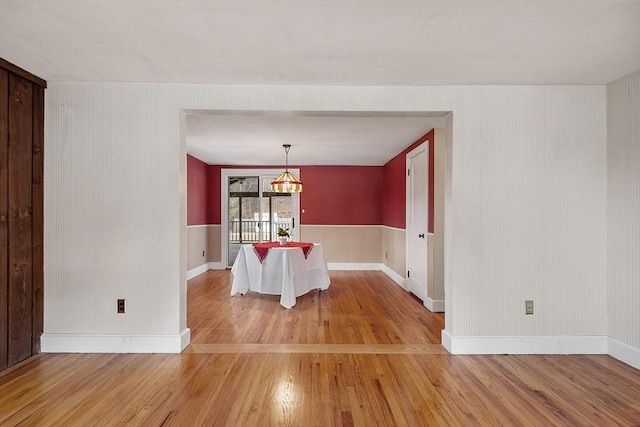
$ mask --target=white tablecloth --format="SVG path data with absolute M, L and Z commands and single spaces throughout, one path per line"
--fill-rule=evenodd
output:
M 303 295 L 313 289 L 328 289 L 330 281 L 326 262 L 321 244 L 314 244 L 306 259 L 301 248 L 297 247 L 279 247 L 271 248 L 261 264 L 252 245 L 243 245 L 240 250 L 231 270 L 234 276 L 231 292 L 231 297 L 237 293 L 245 294 L 249 290 L 265 294 L 281 295 L 280 304 L 287 308 L 291 308 L 296 302 L 296 297 Z

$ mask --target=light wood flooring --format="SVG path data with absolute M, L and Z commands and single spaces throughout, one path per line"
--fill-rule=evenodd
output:
M 266 426 L 270 425 L 315 426 L 343 425 L 370 426 L 508 425 L 621 426 L 640 425 L 640 372 L 608 356 L 451 356 L 439 344 L 444 315 L 430 313 L 417 301 L 380 272 L 331 272 L 332 285 L 326 292 L 306 294 L 290 311 L 280 306 L 277 297 L 256 294 L 229 297 L 231 274 L 227 271 L 210 271 L 188 282 L 188 325 L 192 331 L 192 344 L 181 354 L 41 354 L 0 374 L 0 426 L 103 426 L 120 425 L 163 426 Z
M 295 306 L 289 310 L 279 305 L 280 296 L 266 295 L 249 292 L 243 296 L 229 297 L 233 275 L 226 271 L 210 271 L 189 281 L 188 300 L 188 325 L 191 329 L 194 348 L 202 344 L 244 344 L 248 343 L 273 344 L 395 344 L 432 345 L 441 343 L 441 332 L 444 327 L 444 314 L 427 311 L 423 305 L 380 271 L 332 271 L 330 288 L 323 292 L 315 290 L 297 299 Z

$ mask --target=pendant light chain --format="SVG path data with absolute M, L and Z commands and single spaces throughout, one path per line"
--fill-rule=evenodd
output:
M 285 150 L 285 169 L 287 173 L 288 171 L 288 154 L 291 147 L 291 145 L 289 144 L 284 144 L 283 146 Z

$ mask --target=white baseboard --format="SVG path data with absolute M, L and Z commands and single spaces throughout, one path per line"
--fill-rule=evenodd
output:
M 627 344 L 612 338 L 608 337 L 608 354 L 614 358 L 635 368 L 640 370 L 640 349 L 631 346 Z
M 185 328 L 180 335 L 180 351 L 178 352 L 182 352 L 190 343 L 190 328 Z
M 46 353 L 180 353 L 190 342 L 190 329 L 186 328 L 180 335 L 107 335 L 77 334 L 42 334 L 41 339 L 41 352 Z
M 451 335 L 449 333 L 445 328 L 441 332 L 441 341 L 442 345 L 448 352 L 453 354 L 452 349 L 451 339 Z
M 425 307 L 432 312 L 445 312 L 445 301 L 443 300 L 434 300 L 429 297 L 427 297 L 427 298 L 424 302 Z
M 199 275 L 204 273 L 209 269 L 207 263 L 206 263 L 194 268 L 187 271 L 186 279 L 189 280 Z
M 204 273 L 209 270 L 222 270 L 227 269 L 223 262 L 208 262 L 192 269 L 187 271 L 187 280 L 189 280 Z
M 208 265 L 208 269 L 211 270 L 223 270 L 227 268 L 227 267 L 224 263 L 220 261 L 221 262 L 209 262 Z
M 404 288 L 404 279 L 392 270 L 381 263 L 327 263 L 328 270 L 382 270 L 390 277 Z M 227 268 L 223 262 L 210 262 L 187 271 L 187 281 L 209 270 L 222 270 Z
M 443 330 L 441 334 L 441 341 L 444 348 L 452 354 L 606 354 L 636 369 L 640 369 L 640 349 L 606 336 L 502 336 L 498 337 L 484 336 L 472 337 L 466 336 L 453 338 L 447 330 Z
M 442 335 L 442 342 L 446 349 L 453 354 L 607 354 L 607 336 L 461 336 L 452 336 L 444 329 Z
M 382 263 L 327 263 L 328 270 L 382 270 Z
M 404 289 L 406 290 L 406 279 L 401 276 L 393 270 L 386 265 L 382 263 L 382 271 L 390 278 L 400 286 Z

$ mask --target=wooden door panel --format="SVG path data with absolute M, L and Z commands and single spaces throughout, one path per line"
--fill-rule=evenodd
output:
M 9 338 L 8 361 L 9 367 L 31 356 L 32 352 L 32 235 L 32 154 L 33 84 L 13 74 L 9 74 L 9 125 L 8 129 L 9 139 L 8 149 L 9 153 L 9 177 L 8 181 L 9 211 L 9 228 L 8 327 Z
M 44 214 L 43 206 L 44 174 L 44 101 L 45 81 L 0 58 L 0 371 L 40 352 L 40 340 L 43 330 L 44 293 L 43 254 L 43 236 Z
M 33 109 L 33 136 L 32 159 L 32 354 L 40 353 L 40 339 L 43 332 L 44 280 L 43 266 L 44 262 L 43 232 L 44 224 L 44 96 L 45 88 L 34 84 Z
M 8 211 L 8 72 L 0 68 L 0 370 L 5 369 L 8 365 L 8 282 Z

